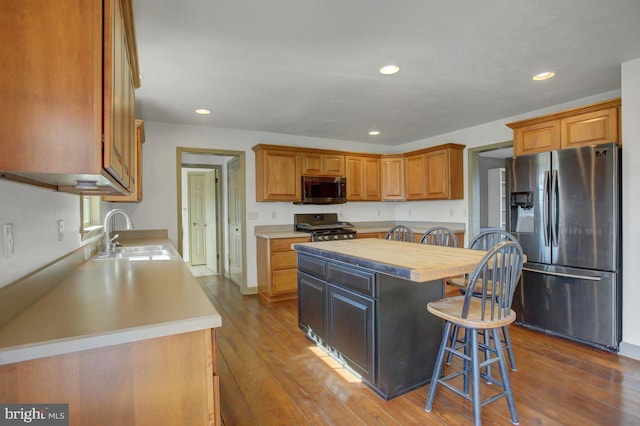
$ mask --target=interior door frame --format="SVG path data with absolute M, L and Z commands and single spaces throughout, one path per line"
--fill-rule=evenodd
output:
M 479 205 L 480 201 L 479 154 L 484 152 L 513 147 L 513 140 L 471 148 L 468 149 L 468 176 L 468 222 L 468 227 L 465 233 L 466 244 L 480 231 L 480 212 Z
M 246 170 L 245 166 L 246 162 L 246 157 L 244 151 L 187 147 L 179 147 L 176 147 L 176 165 L 177 191 L 176 198 L 177 220 L 178 250 L 180 255 L 182 255 L 183 237 L 183 227 L 181 210 L 182 196 L 182 154 L 185 153 L 199 155 L 225 156 L 238 157 L 240 162 L 240 171 L 242 180 L 241 193 L 242 202 L 241 211 L 242 223 L 243 229 L 246 229 Z M 256 293 L 256 288 L 248 289 L 247 284 L 247 271 L 246 234 L 242 241 L 242 266 L 243 274 L 241 286 L 241 295 Z M 226 273 L 225 263 L 221 261 L 221 274 Z M 224 235 L 226 239 L 229 233 L 225 225 Z M 221 253 L 221 258 L 224 259 L 224 251 L 222 248 Z

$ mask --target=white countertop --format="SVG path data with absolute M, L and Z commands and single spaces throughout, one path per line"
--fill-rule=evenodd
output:
M 412 222 L 400 221 L 396 222 L 390 221 L 383 221 L 381 222 L 354 222 L 352 229 L 359 233 L 364 233 L 385 232 L 395 225 L 403 224 L 409 226 L 413 232 L 420 235 L 430 228 L 437 226 L 443 226 L 447 227 L 456 233 L 466 232 L 464 223 L 434 222 Z M 294 231 L 294 225 L 263 225 L 255 227 L 254 236 L 261 238 L 271 239 L 280 238 L 292 238 L 309 236 L 309 233 Z
M 0 327 L 0 365 L 42 357 L 188 332 L 221 326 L 221 317 L 211 303 L 180 257 L 174 259 L 158 261 L 88 260 L 66 277 L 56 286 L 10 321 Z M 170 242 L 145 240 L 137 243 L 152 244 Z

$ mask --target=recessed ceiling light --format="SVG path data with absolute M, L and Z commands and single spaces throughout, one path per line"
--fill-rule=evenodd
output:
M 368 134 L 372 136 L 376 136 L 380 134 L 380 131 L 370 131 Z
M 545 80 L 553 77 L 555 74 L 555 73 L 550 71 L 548 72 L 544 72 L 537 74 L 534 77 L 533 75 L 533 80 L 538 81 Z
M 388 65 L 384 66 L 379 70 L 381 74 L 388 75 L 392 75 L 398 72 L 400 68 L 398 66 L 394 65 Z
M 207 115 L 211 113 L 211 111 L 207 109 L 196 109 L 195 112 L 202 115 Z

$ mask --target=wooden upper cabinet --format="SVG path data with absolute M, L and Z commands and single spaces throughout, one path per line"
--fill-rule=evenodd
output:
M 383 155 L 381 158 L 381 200 L 405 200 L 405 167 L 404 154 L 399 155 Z
M 427 174 L 426 199 L 461 199 L 462 187 L 457 188 L 456 196 L 449 193 L 455 186 L 456 174 L 462 174 L 462 158 L 460 155 L 460 164 L 457 170 L 451 170 L 455 167 L 450 158 L 453 154 L 449 148 L 430 152 L 425 154 L 425 159 Z M 458 180 L 462 183 L 462 175 Z M 459 150 L 454 152 L 463 152 Z
M 514 155 L 522 155 L 610 142 L 621 142 L 620 125 L 620 114 L 621 100 L 618 98 L 548 115 L 507 124 L 514 132 Z
M 406 192 L 406 200 L 411 200 L 426 199 L 426 166 L 426 158 L 424 153 L 419 154 L 405 156 L 405 167 L 406 173 L 405 177 L 406 183 L 405 182 Z
M 104 1 L 105 8 L 104 12 L 105 20 L 104 50 L 103 107 L 104 166 L 125 188 L 133 189 L 133 176 L 135 144 L 135 120 L 134 116 L 135 104 L 134 84 L 125 30 L 124 12 L 120 0 Z
M 0 71 L 0 95 L 4 112 L 0 117 L 0 176 L 61 191 L 88 194 L 127 193 L 132 192 L 135 144 L 134 105 L 134 89 L 140 86 L 131 0 L 86 0 L 69 9 L 67 2 L 8 2 L 2 12 L 2 22 L 16 24 L 2 26 L 3 40 L 13 48 L 4 51 Z M 90 189 L 95 184 L 99 189 Z
M 606 108 L 601 110 L 592 112 L 585 113 L 562 119 L 560 122 L 562 131 L 561 136 L 561 148 L 571 148 L 573 147 L 619 141 L 618 132 L 618 108 Z
M 320 152 L 302 152 L 302 175 L 343 176 L 345 176 L 345 156 L 341 154 L 327 154 Z
M 297 152 L 293 150 L 282 150 L 266 148 L 262 145 L 258 145 L 253 148 L 256 158 L 256 201 L 300 201 L 301 197 L 301 155 Z
M 381 183 L 380 174 L 381 166 L 379 157 L 346 155 L 345 161 L 347 188 L 347 201 L 380 201 L 381 197 Z
M 555 150 L 560 148 L 560 124 L 559 120 L 552 120 L 548 122 L 536 123 L 520 128 L 514 130 L 514 155 L 519 155 L 530 154 Z
M 441 145 L 405 154 L 406 174 L 406 200 L 463 199 L 463 155 L 464 145 L 452 144 Z
M 144 123 L 143 120 L 135 120 L 135 148 L 133 156 L 132 187 L 132 192 L 127 195 L 115 195 L 103 196 L 103 201 L 114 202 L 140 202 L 143 198 L 142 171 L 142 145 L 145 141 Z
M 336 176 L 347 176 L 347 201 L 379 201 L 463 199 L 463 155 L 464 145 L 450 143 L 403 154 L 382 155 L 365 153 L 340 153 L 289 146 L 259 144 L 253 147 L 256 157 L 256 201 L 301 201 L 301 176 L 310 174 L 330 176 L 333 170 Z M 344 172 L 338 174 L 340 167 Z M 335 163 L 335 167 L 327 166 Z

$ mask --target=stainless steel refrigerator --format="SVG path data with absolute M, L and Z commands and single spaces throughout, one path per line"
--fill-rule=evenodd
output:
M 621 288 L 620 152 L 616 144 L 604 144 L 595 146 L 561 150 L 545 153 L 514 157 L 506 160 L 507 190 L 509 207 L 507 211 L 507 229 L 517 237 L 527 257 L 521 281 L 516 290 L 513 307 L 517 314 L 517 323 L 536 329 L 609 350 L 617 351 L 621 338 Z

